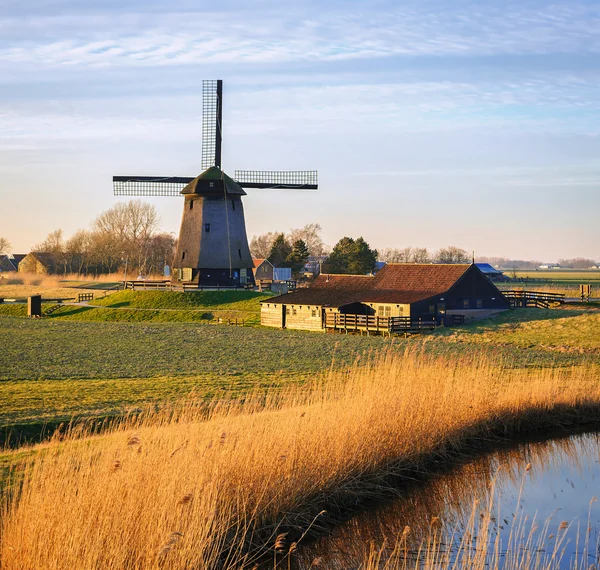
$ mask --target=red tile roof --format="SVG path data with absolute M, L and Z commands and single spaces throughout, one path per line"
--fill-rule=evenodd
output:
M 267 260 L 263 258 L 264 259 L 253 259 L 254 267 L 255 269 L 259 267 L 261 265 Z
M 446 292 L 454 285 L 471 266 L 467 264 L 388 264 L 374 276 L 338 275 L 320 275 L 309 288 L 301 289 L 289 294 L 269 299 L 269 303 L 340 306 L 355 302 L 369 302 L 409 304 Z

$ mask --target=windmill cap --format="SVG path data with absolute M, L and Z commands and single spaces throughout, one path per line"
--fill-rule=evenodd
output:
M 195 178 L 185 186 L 181 192 L 184 195 L 222 195 L 225 191 L 229 195 L 247 195 L 241 186 L 219 168 L 213 165 Z

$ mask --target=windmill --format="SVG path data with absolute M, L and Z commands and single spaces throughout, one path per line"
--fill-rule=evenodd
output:
M 253 284 L 253 263 L 248 245 L 243 208 L 241 198 L 246 195 L 244 188 L 318 189 L 317 171 L 264 171 L 236 170 L 233 179 L 221 170 L 222 122 L 222 80 L 203 80 L 202 129 L 202 172 L 198 177 L 113 176 L 114 196 L 184 196 L 184 206 L 178 243 L 173 264 L 173 280 L 196 283 L 200 286 L 218 286 L 241 287 Z

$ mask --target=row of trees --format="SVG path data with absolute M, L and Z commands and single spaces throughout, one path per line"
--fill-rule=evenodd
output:
M 321 237 L 321 226 L 315 223 L 307 225 L 300 229 L 291 230 L 288 234 L 272 232 L 253 237 L 250 244 L 251 253 L 254 258 L 265 258 L 278 267 L 291 267 L 296 273 L 302 268 L 309 256 L 326 257 L 322 263 L 322 271 L 332 273 L 365 274 L 374 270 L 377 260 L 392 263 L 469 263 L 471 258 L 466 250 L 453 246 L 441 249 L 431 254 L 426 248 L 408 247 L 400 249 L 386 248 L 379 251 L 372 249 L 363 237 L 356 238 L 344 237 L 329 252 Z
M 165 264 L 170 264 L 173 259 L 176 241 L 172 234 L 158 232 L 159 219 L 154 205 L 138 201 L 132 201 L 118 204 L 104 212 L 94 220 L 89 230 L 80 230 L 66 240 L 61 229 L 50 233 L 45 240 L 32 248 L 33 251 L 52 253 L 57 263 L 56 271 L 62 273 L 96 274 L 117 272 L 126 264 L 129 270 L 143 274 L 162 273 Z
M 297 229 L 293 229 L 287 234 L 276 232 L 271 232 L 257 236 L 253 236 L 250 242 L 250 250 L 253 258 L 258 259 L 269 259 L 274 245 L 277 238 L 281 243 L 281 235 L 283 239 L 291 248 L 298 241 L 303 241 L 308 251 L 310 256 L 321 256 L 327 254 L 327 248 L 323 242 L 321 235 L 322 228 L 319 223 L 306 224 L 303 228 Z
M 453 246 L 440 249 L 436 253 L 431 253 L 425 248 L 413 247 L 409 246 L 401 249 L 387 248 L 380 251 L 378 259 L 385 262 L 394 263 L 469 263 L 472 259 L 466 250 Z
M 588 269 L 592 267 L 597 265 L 598 262 L 588 258 L 576 257 L 578 258 L 564 259 L 559 259 L 558 263 L 561 267 L 575 269 Z

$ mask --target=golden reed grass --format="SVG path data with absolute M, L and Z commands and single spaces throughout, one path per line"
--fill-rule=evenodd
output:
M 1 570 L 100 569 L 176 569 L 251 568 L 266 548 L 285 550 L 283 541 L 296 542 L 309 525 L 319 523 L 320 509 L 353 504 L 362 494 L 375 494 L 386 485 L 384 477 L 426 467 L 428 460 L 463 450 L 493 435 L 600 418 L 600 387 L 594 367 L 560 370 L 510 371 L 474 356 L 460 360 L 438 359 L 409 352 L 374 356 L 344 372 L 332 372 L 314 385 L 250 397 L 240 401 L 219 400 L 206 407 L 191 399 L 175 409 L 124 420 L 96 436 L 76 430 L 57 438 L 17 473 L 6 491 L 0 524 L 0 566 Z

